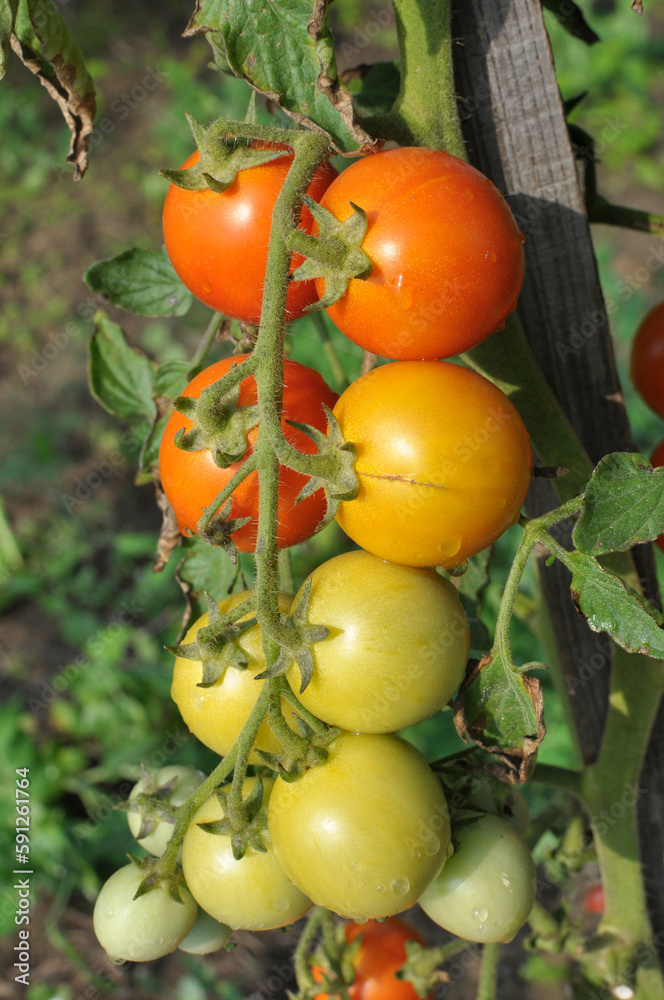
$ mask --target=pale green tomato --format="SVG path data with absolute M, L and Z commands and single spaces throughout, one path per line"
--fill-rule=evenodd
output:
M 364 551 L 347 552 L 324 563 L 312 573 L 306 621 L 330 627 L 330 636 L 313 646 L 314 670 L 306 689 L 300 694 L 301 674 L 295 663 L 285 676 L 305 707 L 325 722 L 345 730 L 362 733 L 388 733 L 411 726 L 436 713 L 450 700 L 463 678 L 469 651 L 469 626 L 455 587 L 432 570 L 393 564 Z M 293 612 L 303 598 L 304 585 L 294 599 Z
M 263 930 L 278 928 L 294 922 L 310 908 L 311 902 L 287 877 L 277 859 L 267 830 L 261 835 L 267 851 L 261 853 L 250 846 L 241 860 L 234 859 L 229 836 L 212 834 L 201 829 L 197 824 L 222 819 L 223 811 L 216 796 L 212 796 L 200 808 L 194 816 L 184 838 L 182 852 L 182 864 L 189 889 L 200 906 L 214 918 L 234 929 Z M 263 779 L 264 797 L 269 799 L 275 779 Z M 242 796 L 246 798 L 255 784 L 256 778 L 248 778 L 244 783 Z
M 209 954 L 218 950 L 228 942 L 232 933 L 231 928 L 224 924 L 220 923 L 202 909 L 200 909 L 193 928 L 179 946 L 179 950 L 192 954 L 200 955 Z
M 329 757 L 323 764 L 307 771 L 293 783 L 277 779 L 267 815 L 274 850 L 287 875 L 315 902 L 343 916 L 357 919 L 385 917 L 409 908 L 438 874 L 446 860 L 450 839 L 449 814 L 441 786 L 426 763 L 413 747 L 393 735 L 342 734 L 328 747 Z
M 151 961 L 174 951 L 191 930 L 196 919 L 198 908 L 190 893 L 182 886 L 180 890 L 182 902 L 178 903 L 160 888 L 155 888 L 137 899 L 133 898 L 143 878 L 142 874 L 135 865 L 129 864 L 115 872 L 102 887 L 95 905 L 93 917 L 94 930 L 100 944 L 113 961 Z
M 202 679 L 202 661 L 176 657 L 171 691 L 171 695 L 190 731 L 203 743 L 222 756 L 226 755 L 234 745 L 260 693 L 264 682 L 255 680 L 255 676 L 263 671 L 266 665 L 262 644 L 262 632 L 257 624 L 240 637 L 239 644 L 249 661 L 245 670 L 230 666 L 212 686 L 205 688 L 197 686 Z M 279 753 L 282 747 L 265 720 L 259 729 L 255 743 L 256 748 L 271 753 Z M 231 595 L 218 605 L 222 615 L 248 598 L 249 591 Z M 183 644 L 192 643 L 199 629 L 210 623 L 206 612 L 190 627 L 183 640 Z M 287 613 L 290 609 L 293 596 L 280 593 L 278 597 L 280 611 Z M 292 717 L 290 706 L 282 698 L 282 708 L 286 721 Z M 263 762 L 252 750 L 248 763 L 258 764 Z
M 204 773 L 188 766 L 173 765 L 160 769 L 153 775 L 157 788 L 167 784 L 175 779 L 175 786 L 168 800 L 164 800 L 164 808 L 180 806 L 196 790 L 205 778 Z M 159 857 L 163 854 L 174 829 L 174 821 L 165 818 L 160 820 L 150 834 L 140 839 L 136 838 L 141 828 L 141 816 L 138 810 L 128 810 L 127 817 L 130 831 L 139 844 L 148 852 Z M 129 797 L 130 801 L 147 790 L 146 782 L 140 779 L 132 789 Z
M 432 920 L 450 932 L 462 938 L 481 943 L 510 941 L 528 918 L 535 899 L 536 881 L 535 867 L 529 849 L 512 825 L 496 817 L 488 815 L 455 830 L 456 849 L 445 868 L 419 899 L 420 905 Z

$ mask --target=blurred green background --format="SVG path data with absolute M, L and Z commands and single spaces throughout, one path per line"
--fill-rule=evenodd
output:
M 44 930 L 33 969 L 51 963 L 27 991 L 30 1000 L 69 1000 L 80 995 L 192 997 L 240 995 L 230 972 L 222 982 L 207 961 L 173 959 L 168 976 L 142 966 L 109 979 L 91 936 L 89 915 L 98 887 L 133 847 L 124 815 L 113 810 L 137 778 L 139 764 L 194 763 L 209 770 L 214 756 L 190 739 L 169 697 L 171 656 L 162 648 L 178 634 L 184 603 L 174 575 L 178 553 L 160 575 L 151 569 L 160 518 L 150 486 L 135 487 L 136 448 L 120 426 L 91 399 L 86 385 L 86 347 L 97 302 L 80 277 L 90 263 L 135 245 L 150 249 L 161 245 L 160 216 L 166 184 L 157 171 L 179 165 L 193 147 L 183 114 L 188 111 L 200 120 L 243 117 L 247 100 L 245 85 L 209 67 L 209 48 L 203 38 L 180 38 L 192 10 L 173 0 L 116 5 L 107 0 L 61 7 L 85 53 L 99 89 L 99 118 L 110 118 L 112 130 L 93 134 L 90 172 L 75 186 L 64 163 L 69 138 L 55 106 L 14 57 L 0 89 L 0 330 L 2 439 L 0 445 L 0 849 L 5 860 L 13 857 L 14 768 L 30 768 L 32 812 L 33 907 Z M 564 98 L 589 92 L 570 118 L 596 137 L 604 136 L 599 173 L 601 190 L 614 201 L 662 212 L 664 60 L 664 6 L 654 1 L 638 19 L 625 3 L 584 4 L 584 13 L 602 40 L 591 48 L 566 34 L 553 16 L 546 14 Z M 654 248 L 664 257 L 664 243 L 653 236 L 596 226 L 594 235 L 605 295 L 620 304 L 612 319 L 616 352 L 637 445 L 647 455 L 664 435 L 664 426 L 635 395 L 628 377 L 630 340 L 644 313 L 664 296 L 663 266 L 645 266 Z M 110 309 L 133 343 L 157 360 L 190 357 L 210 315 L 201 304 L 181 319 L 147 321 Z M 518 604 L 514 640 L 517 660 L 547 659 L 550 639 L 539 616 L 536 574 L 528 571 Z M 575 763 L 562 703 L 546 677 L 548 734 L 540 759 L 567 765 Z M 289 328 L 288 346 L 294 358 L 319 368 L 336 389 L 315 322 L 306 318 Z M 518 533 L 514 528 L 495 547 L 491 582 L 485 593 L 481 617 L 490 631 Z M 460 747 L 448 713 L 418 727 L 408 735 L 430 759 Z M 297 580 L 347 543 L 332 525 L 295 554 Z M 0 897 L 0 935 L 7 935 L 0 957 L 11 969 L 15 900 L 11 888 Z M 338 0 L 332 10 L 339 37 L 353 39 L 359 21 L 356 2 Z M 327 326 L 349 378 L 359 374 L 360 352 Z M 363 53 L 363 61 L 392 57 L 395 33 L 390 26 Z M 535 812 L 547 808 L 542 792 L 531 800 Z M 253 975 L 237 961 L 238 983 Z

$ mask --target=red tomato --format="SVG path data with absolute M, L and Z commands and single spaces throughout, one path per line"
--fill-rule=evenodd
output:
M 597 882 L 589 886 L 585 892 L 583 900 L 583 909 L 585 913 L 592 914 L 603 914 L 605 907 L 605 900 L 603 887 L 601 883 Z
M 650 460 L 653 467 L 659 467 L 664 466 L 664 439 L 655 449 L 652 454 Z M 660 535 L 655 541 L 655 544 L 664 552 L 664 535 Z
M 175 514 L 182 534 L 196 533 L 198 520 L 240 466 L 241 461 L 226 468 L 218 467 L 209 448 L 191 453 L 175 446 L 174 437 L 181 428 L 189 430 L 193 423 L 186 417 L 174 410 L 165 428 L 161 444 L 159 462 L 163 488 Z M 326 430 L 327 420 L 321 404 L 333 407 L 337 396 L 326 384 L 318 372 L 290 360 L 286 360 L 282 427 L 285 437 L 303 453 L 312 453 L 317 449 L 310 438 L 285 422 L 290 419 L 310 424 L 322 431 Z M 311 536 L 325 514 L 325 499 L 320 490 L 296 505 L 295 501 L 307 477 L 290 469 L 280 467 L 278 545 L 283 548 L 296 544 Z M 231 518 L 252 517 L 251 521 L 233 533 L 232 538 L 239 551 L 253 551 L 256 543 L 258 509 L 258 474 L 254 471 L 237 487 L 232 496 Z M 237 355 L 219 361 L 200 372 L 185 389 L 183 395 L 195 397 L 229 371 L 233 364 L 241 362 L 248 355 Z M 249 376 L 240 383 L 239 406 L 252 406 L 258 401 L 254 376 Z M 253 427 L 247 435 L 247 456 L 251 454 L 259 428 Z
M 273 208 L 294 156 L 290 152 L 282 157 L 238 172 L 234 181 L 224 192 L 216 193 L 207 188 L 191 192 L 171 184 L 166 196 L 163 212 L 163 234 L 168 255 L 178 275 L 191 292 L 210 307 L 228 316 L 253 324 L 259 324 Z M 317 297 L 314 281 L 290 283 L 287 301 L 287 320 L 297 319 Z M 331 165 L 325 163 L 318 170 L 307 192 L 317 202 L 337 173 Z M 308 210 L 303 207 L 300 225 L 305 232 L 311 233 L 313 220 Z M 198 161 L 200 153 L 196 152 L 182 164 L 186 168 Z M 291 272 L 304 260 L 295 253 L 291 260 Z M 267 144 L 256 142 L 257 147 L 265 148 Z
M 352 279 L 344 296 L 326 310 L 342 332 L 361 347 L 381 356 L 399 360 L 435 359 L 448 357 L 471 348 L 502 327 L 506 316 L 515 308 L 524 273 L 523 239 L 506 201 L 490 180 L 470 165 L 442 151 L 403 147 L 368 155 L 342 172 L 326 191 L 320 203 L 342 222 L 352 213 L 351 201 L 365 210 L 369 226 L 362 246 L 372 261 L 373 271 L 368 280 Z M 325 279 L 315 280 L 319 295 L 324 291 Z
M 361 925 L 350 922 L 345 925 L 346 940 L 349 944 L 359 936 L 363 939 L 354 961 L 355 979 L 349 990 L 351 1000 L 419 1000 L 412 984 L 397 978 L 395 974 L 406 960 L 405 942 L 414 941 L 425 947 L 426 943 L 416 929 L 394 916 L 381 923 L 370 920 Z M 316 982 L 322 980 L 322 970 L 317 966 L 312 969 Z M 327 1000 L 328 994 L 319 994 L 315 1000 Z
M 664 300 L 649 312 L 641 323 L 633 342 L 631 356 L 631 378 L 636 389 L 648 406 L 659 416 L 664 417 Z

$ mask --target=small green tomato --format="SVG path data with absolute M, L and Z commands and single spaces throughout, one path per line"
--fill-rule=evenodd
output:
M 101 888 L 93 913 L 94 930 L 99 942 L 113 961 L 150 961 L 161 957 L 175 950 L 194 925 L 198 908 L 190 893 L 182 886 L 180 890 L 182 902 L 176 902 L 162 888 L 156 888 L 134 900 L 135 894 L 144 876 L 134 864 L 128 864 L 114 873 Z
M 188 766 L 173 765 L 160 769 L 152 775 L 153 787 L 160 788 L 174 781 L 174 787 L 168 799 L 164 799 L 164 808 L 180 806 L 198 787 L 205 778 L 204 773 Z M 174 822 L 168 818 L 161 818 L 151 832 L 144 837 L 138 839 L 142 823 L 141 815 L 138 809 L 131 809 L 126 813 L 131 834 L 143 848 L 154 856 L 162 857 L 174 828 Z M 136 799 L 138 795 L 150 791 L 150 782 L 142 778 L 134 785 L 128 800 Z
M 229 941 L 232 931 L 227 925 L 220 923 L 202 909 L 200 909 L 193 928 L 179 946 L 179 950 L 192 954 L 201 955 L 207 954 L 217 951 Z
M 536 883 L 535 867 L 529 849 L 512 825 L 494 816 L 487 815 L 455 830 L 456 850 L 440 874 L 424 892 L 419 900 L 420 905 L 432 920 L 450 932 L 468 940 L 481 943 L 510 941 L 528 918 L 535 899 Z

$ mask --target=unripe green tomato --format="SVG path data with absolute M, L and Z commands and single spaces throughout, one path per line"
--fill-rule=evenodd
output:
M 450 700 L 463 678 L 469 651 L 469 626 L 455 587 L 434 571 L 390 563 L 364 551 L 347 552 L 322 564 L 312 573 L 306 619 L 309 623 L 329 626 L 330 636 L 313 645 L 314 672 L 305 690 L 300 693 L 301 672 L 295 663 L 285 676 L 305 707 L 324 721 L 345 730 L 362 733 L 388 733 L 416 724 L 437 712 Z M 293 612 L 303 598 L 306 583 L 294 598 Z
M 268 821 L 274 851 L 289 878 L 316 903 L 352 919 L 385 917 L 409 909 L 442 868 L 450 845 L 449 813 L 441 786 L 424 760 L 412 746 L 393 735 L 341 734 L 330 744 L 328 760 L 291 782 L 277 779 L 268 810 Z
M 263 671 L 266 666 L 262 643 L 262 634 L 259 626 L 255 625 L 239 637 L 238 643 L 249 660 L 245 670 L 229 666 L 218 680 L 208 688 L 198 687 L 202 677 L 202 661 L 176 657 L 171 691 L 171 695 L 190 731 L 203 743 L 222 756 L 228 753 L 236 741 L 261 691 L 264 681 L 255 681 L 255 676 Z M 283 749 L 265 720 L 259 728 L 255 743 L 256 748 L 271 753 L 278 753 Z M 220 614 L 225 614 L 248 598 L 249 592 L 234 593 L 219 604 Z M 193 642 L 199 629 L 209 624 L 209 617 L 206 612 L 190 627 L 183 640 L 183 644 Z M 292 602 L 292 595 L 278 593 L 279 610 L 288 613 Z M 282 699 L 282 709 L 287 720 L 292 717 L 289 704 Z M 249 757 L 249 763 L 258 764 L 263 762 L 253 750 Z
M 186 880 L 192 894 L 201 907 L 218 921 L 227 924 L 233 929 L 262 930 L 278 928 L 294 922 L 310 908 L 312 902 L 286 876 L 272 848 L 269 831 L 260 834 L 267 851 L 261 852 L 249 845 L 243 859 L 237 860 L 233 856 L 230 836 L 207 833 L 196 824 L 223 819 L 223 811 L 215 794 L 195 814 L 184 838 L 182 850 L 182 863 Z M 275 779 L 263 779 L 264 799 L 269 799 Z M 248 778 L 243 784 L 243 798 L 247 797 L 256 782 L 256 778 Z
M 155 888 L 134 900 L 134 896 L 144 876 L 134 864 L 128 864 L 114 873 L 102 887 L 96 901 L 93 916 L 94 931 L 100 943 L 113 961 L 151 961 L 173 952 L 192 929 L 199 909 L 187 888 L 180 887 L 181 903 L 176 902 L 162 888 Z
M 202 909 L 200 909 L 193 928 L 179 946 L 179 950 L 192 954 L 200 955 L 209 954 L 218 950 L 228 942 L 232 933 L 231 928 L 224 924 L 220 923 Z
M 493 816 L 488 815 L 455 830 L 456 849 L 443 870 L 418 900 L 420 905 L 432 920 L 448 931 L 464 939 L 480 943 L 510 941 L 528 918 L 535 899 L 536 873 L 531 854 L 526 844 L 510 824 Z
M 172 765 L 159 770 L 153 775 L 158 788 L 176 779 L 176 783 L 168 801 L 163 805 L 175 807 L 180 806 L 199 786 L 205 778 L 204 773 L 188 766 Z M 133 836 L 144 849 L 155 856 L 160 857 L 164 852 L 174 829 L 174 822 L 167 819 L 161 819 L 151 833 L 139 840 L 137 836 L 140 831 L 142 822 L 140 812 L 132 809 L 127 812 L 128 825 Z M 147 791 L 146 783 L 141 778 L 134 786 L 129 796 L 130 800 Z

